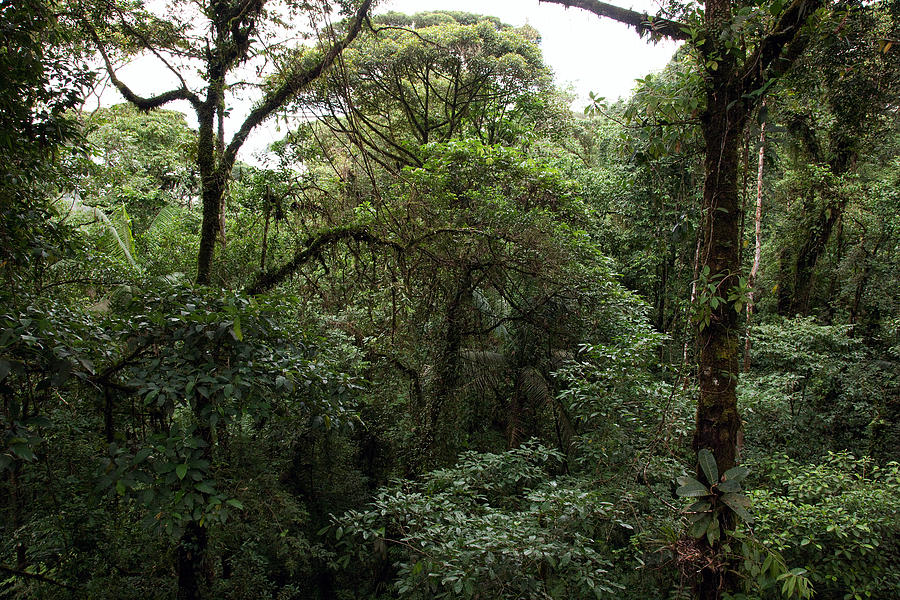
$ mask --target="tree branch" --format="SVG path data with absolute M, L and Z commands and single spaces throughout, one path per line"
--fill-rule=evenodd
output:
M 761 42 L 752 56 L 747 60 L 745 70 L 742 78 L 744 82 L 744 93 L 749 93 L 757 89 L 772 76 L 776 77 L 784 73 L 805 48 L 807 40 L 798 34 L 809 17 L 823 4 L 823 0 L 794 0 L 782 13 L 772 31 Z M 782 61 L 776 62 L 787 46 L 788 50 Z
M 179 71 L 172 66 L 166 59 L 149 41 L 143 34 L 131 26 L 126 20 L 124 14 L 116 4 L 111 7 L 118 12 L 122 26 L 133 36 L 139 40 L 143 46 L 161 61 L 170 72 L 174 74 L 181 84 L 181 89 L 185 90 L 189 101 L 194 105 L 199 104 L 199 99 L 192 91 L 191 93 L 185 80 Z
M 174 89 L 149 98 L 142 97 L 136 94 L 117 77 L 115 70 L 109 57 L 93 26 L 86 24 L 95 45 L 100 53 L 111 82 L 128 102 L 133 104 L 143 111 L 149 111 L 162 106 L 174 100 L 186 100 L 195 105 L 199 103 L 199 99 L 185 87 Z
M 16 577 L 20 577 L 54 585 L 71 591 L 78 591 L 79 588 L 63 583 L 42 575 L 16 569 L 0 564 L 0 571 L 6 572 Z
M 364 0 L 355 14 L 348 31 L 344 38 L 333 44 L 320 61 L 310 68 L 296 72 L 290 76 L 276 89 L 267 95 L 250 113 L 232 139 L 225 151 L 222 164 L 229 168 L 235 161 L 237 153 L 249 135 L 251 131 L 287 102 L 319 77 L 324 71 L 330 67 L 342 52 L 359 34 L 373 0 Z
M 595 0 L 539 0 L 540 2 L 558 4 L 567 7 L 575 7 L 592 13 L 600 17 L 606 17 L 634 27 L 640 35 L 649 33 L 653 36 L 665 37 L 678 40 L 686 40 L 691 37 L 683 31 L 684 25 L 678 22 L 623 8 Z
M 252 284 L 245 290 L 248 295 L 256 295 L 268 291 L 286 279 L 295 272 L 304 264 L 310 260 L 318 257 L 325 248 L 340 241 L 351 239 L 358 241 L 388 246 L 400 251 L 405 250 L 404 246 L 392 241 L 381 239 L 369 232 L 365 227 L 357 226 L 344 226 L 322 232 L 307 239 L 301 249 L 297 251 L 293 259 L 276 270 L 260 273 Z

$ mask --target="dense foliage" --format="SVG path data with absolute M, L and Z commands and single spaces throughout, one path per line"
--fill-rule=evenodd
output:
M 807 23 L 796 69 L 767 80 L 740 136 L 741 272 L 722 277 L 704 263 L 704 122 L 711 66 L 702 23 L 680 6 L 688 42 L 663 72 L 639 79 L 632 97 L 573 114 L 542 59 L 536 30 L 466 13 L 383 14 L 361 24 L 359 3 L 341 3 L 348 20 L 323 33 L 323 44 L 298 50 L 275 45 L 257 55 L 248 49 L 302 14 L 321 19 L 319 3 L 289 2 L 270 12 L 258 1 L 229 23 L 215 20 L 239 3 L 223 2 L 206 12 L 221 35 L 210 48 L 236 52 L 227 68 L 269 60 L 280 69 L 257 82 L 263 106 L 314 64 L 329 65 L 284 94 L 278 108 L 310 114 L 274 143 L 264 165 L 228 161 L 209 124 L 242 83 L 208 71 L 210 122 L 195 132 L 182 114 L 141 98 L 88 113 L 80 108 L 97 66 L 157 45 L 166 55 L 222 66 L 187 26 L 190 3 L 171 2 L 171 19 L 149 4 L 108 2 L 94 7 L 32 0 L 0 5 L 6 49 L 0 52 L 0 502 L 0 598 L 493 598 L 687 598 L 709 594 L 699 573 L 719 568 L 716 596 L 737 599 L 893 599 L 900 593 L 900 260 L 897 2 L 836 3 Z M 744 368 L 736 387 L 743 427 L 734 448 L 739 465 L 720 469 L 711 448 L 696 447 L 701 343 L 729 310 Z M 733 54 L 743 56 L 784 7 L 757 3 L 737 10 Z M 204 286 L 192 284 L 202 243 L 216 241 Z

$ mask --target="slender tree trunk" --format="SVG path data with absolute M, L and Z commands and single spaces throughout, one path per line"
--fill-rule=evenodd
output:
M 685 321 L 686 322 L 683 349 L 683 363 L 686 367 L 689 361 L 689 348 L 692 338 L 689 331 L 690 316 L 696 302 L 697 294 L 697 285 L 699 276 L 700 260 L 700 253 L 702 242 L 702 233 L 698 233 L 693 263 L 693 276 L 690 291 L 690 301 L 686 310 Z M 686 388 L 690 377 L 687 374 L 684 379 L 684 384 Z
M 754 261 L 748 279 L 749 294 L 746 306 L 746 325 L 743 369 L 744 373 L 749 372 L 750 364 L 751 334 L 750 334 L 752 314 L 754 310 L 754 289 L 761 259 L 761 223 L 762 209 L 765 138 L 766 122 L 762 121 L 760 128 L 760 146 L 758 158 L 757 189 L 756 207 L 754 225 L 755 240 Z M 765 108 L 765 100 L 761 106 Z
M 864 266 L 863 271 L 857 281 L 849 319 L 850 324 L 854 325 L 858 322 L 863 295 L 870 278 L 872 266 L 875 262 L 876 256 L 886 236 L 882 233 L 871 252 L 867 251 L 864 246 L 864 240 L 861 241 L 862 248 L 864 255 Z
M 745 236 L 745 227 L 746 207 L 749 166 L 750 131 L 748 130 L 744 138 L 743 171 L 741 194 L 741 209 L 740 236 L 740 244 L 738 250 L 739 255 L 738 258 L 740 264 L 743 265 L 743 251 Z
M 211 559 L 209 549 L 207 528 L 197 520 L 190 519 L 187 523 L 176 550 L 176 572 L 178 580 L 177 600 L 203 600 L 207 598 L 212 579 Z M 195 392 L 192 410 L 197 421 L 197 434 L 205 443 L 202 456 L 205 461 L 212 462 L 214 445 L 213 432 L 207 421 L 211 402 L 200 394 Z
M 792 313 L 808 314 L 810 299 L 814 285 L 815 268 L 819 260 L 826 250 L 834 227 L 840 222 L 848 201 L 847 195 L 842 195 L 821 210 L 813 226 L 809 228 L 807 239 L 797 254 Z M 852 148 L 854 141 L 845 134 L 840 136 L 836 144 L 835 156 L 828 164 L 834 177 L 839 178 L 855 169 L 856 155 Z
M 820 258 L 824 254 L 833 229 L 840 217 L 846 205 L 846 200 L 842 199 L 820 212 L 815 224 L 811 227 L 809 236 L 797 255 L 795 279 L 793 294 L 792 313 L 808 314 L 814 279 L 815 268 Z
M 271 209 L 271 193 L 270 186 L 266 185 L 265 204 L 265 215 L 263 236 L 261 246 L 260 272 L 265 272 L 265 268 L 268 242 L 268 237 Z
M 215 106 L 213 101 L 209 100 L 196 110 L 199 124 L 197 158 L 201 181 L 202 218 L 198 260 L 197 283 L 205 285 L 210 283 L 211 269 L 215 251 L 215 244 L 219 229 L 221 199 L 224 193 L 226 181 L 221 172 L 221 165 L 217 165 L 214 132 Z M 213 91 L 210 95 L 214 101 Z
M 778 257 L 778 266 L 779 270 L 777 288 L 777 306 L 776 310 L 779 315 L 787 317 L 792 315 L 792 301 L 793 277 L 791 268 L 792 260 L 790 249 L 787 247 L 782 247 L 779 252 Z
M 114 440 L 113 401 L 112 393 L 108 387 L 104 386 L 103 390 L 104 396 L 104 431 L 107 443 L 112 443 Z
M 463 332 L 466 320 L 466 310 L 472 290 L 472 267 L 468 265 L 460 276 L 455 292 L 446 309 L 443 347 L 436 366 L 433 391 L 424 415 L 425 419 L 423 430 L 423 459 L 427 464 L 435 459 L 446 444 L 442 422 L 447 405 L 453 397 L 459 384 L 459 354 L 463 340 Z
M 221 204 L 221 199 L 224 193 L 225 181 L 219 177 L 217 173 L 213 173 L 209 178 L 208 184 L 204 185 L 202 194 L 203 212 L 201 227 L 201 237 L 198 256 L 198 265 L 197 284 L 206 285 L 210 283 L 212 262 L 215 254 L 215 243 L 218 236 Z
M 220 169 L 223 162 L 225 143 L 224 120 L 224 97 L 220 97 L 216 110 L 217 120 L 216 161 Z M 223 249 L 227 247 L 225 215 L 225 194 L 223 193 L 220 198 L 219 217 L 219 240 Z

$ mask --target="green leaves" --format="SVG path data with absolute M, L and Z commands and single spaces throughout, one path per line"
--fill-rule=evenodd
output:
M 695 538 L 700 538 L 704 536 L 711 523 L 715 520 L 713 513 L 708 513 L 702 515 L 695 520 L 689 529 L 689 534 Z
M 749 470 L 741 465 L 730 469 L 719 479 L 718 470 L 713 453 L 707 449 L 701 449 L 698 453 L 698 461 L 702 472 L 710 483 L 710 487 L 689 476 L 681 476 L 676 479 L 679 486 L 676 490 L 676 496 L 688 498 L 703 498 L 691 505 L 685 510 L 690 524 L 688 531 L 692 537 L 699 538 L 706 536 L 708 543 L 712 545 L 718 542 L 722 537 L 719 521 L 723 510 L 730 510 L 746 523 L 751 523 L 754 517 L 749 513 L 750 499 L 741 493 L 740 481 L 747 477 Z
M 710 490 L 700 482 L 690 477 L 684 476 L 678 478 L 677 481 L 680 485 L 676 490 L 676 494 L 681 497 L 700 497 L 710 495 Z
M 703 472 L 710 484 L 714 484 L 719 481 L 718 472 L 715 458 L 710 450 L 703 448 L 698 453 L 698 459 Z
M 239 341 L 243 341 L 243 335 L 242 331 L 241 326 L 240 316 L 236 316 L 234 320 L 232 329 L 235 339 Z
M 729 481 L 733 482 L 738 483 L 747 477 L 749 473 L 749 469 L 744 466 L 736 466 L 726 471 L 722 478 L 723 481 Z
M 216 493 L 215 489 L 207 481 L 202 481 L 194 485 L 195 489 L 203 493 L 211 495 Z
M 617 598 L 623 593 L 600 539 L 609 534 L 621 533 L 627 511 L 604 500 L 591 482 L 577 478 L 556 479 L 549 472 L 561 457 L 554 451 L 533 443 L 518 449 L 500 454 L 465 453 L 457 465 L 426 474 L 421 481 L 399 483 L 381 491 L 365 511 L 351 511 L 333 519 L 333 526 L 325 530 L 340 536 L 339 545 L 350 569 L 388 558 L 396 569 L 395 588 L 400 599 L 413 600 L 421 597 L 472 600 L 479 598 Z
M 746 522 L 751 524 L 753 521 L 753 517 L 747 510 L 751 503 L 749 498 L 739 493 L 726 493 L 721 496 L 721 502 L 727 506 Z

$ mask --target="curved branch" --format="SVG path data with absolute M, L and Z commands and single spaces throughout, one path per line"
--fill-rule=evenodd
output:
M 343 240 L 353 240 L 391 247 L 399 251 L 405 250 L 404 246 L 392 241 L 381 239 L 372 234 L 365 227 L 357 226 L 345 226 L 328 230 L 306 239 L 301 249 L 297 251 L 292 260 L 275 270 L 260 273 L 252 284 L 246 288 L 246 293 L 250 295 L 256 295 L 270 290 L 296 272 L 302 265 L 319 256 L 324 249 Z
M 634 27 L 640 35 L 648 32 L 652 36 L 665 37 L 678 40 L 686 40 L 691 38 L 684 30 L 685 26 L 681 23 L 660 17 L 651 16 L 646 13 L 642 13 L 595 0 L 539 0 L 540 2 L 558 4 L 567 7 L 575 7 L 592 13 L 600 17 L 605 17 Z
M 71 591 L 78 591 L 81 589 L 59 581 L 57 581 L 46 576 L 17 569 L 4 565 L 0 564 L 0 571 L 8 573 L 15 577 L 20 577 L 54 585 Z
M 747 60 L 743 78 L 744 94 L 757 90 L 768 79 L 782 75 L 805 49 L 808 41 L 807 37 L 799 33 L 811 15 L 824 4 L 823 0 L 794 0 L 782 13 L 772 31 L 761 42 L 751 57 Z
M 114 5 L 112 6 L 119 14 L 121 24 L 131 35 L 139 40 L 144 47 L 160 60 L 169 71 L 174 74 L 181 84 L 181 88 L 188 93 L 188 100 L 194 105 L 199 104 L 199 99 L 196 95 L 189 91 L 189 87 L 180 72 L 172 66 L 169 62 L 150 42 L 143 34 L 134 28 L 126 21 L 125 16 L 118 6 Z
M 88 29 L 95 45 L 100 53 L 111 82 L 127 101 L 144 111 L 149 111 L 176 100 L 186 100 L 196 106 L 200 102 L 196 95 L 185 87 L 177 88 L 149 98 L 142 97 L 133 92 L 125 83 L 118 79 L 115 70 L 103 44 L 98 37 L 95 29 L 88 24 Z
M 267 95 L 251 112 L 235 134 L 225 151 L 223 158 L 223 164 L 229 169 L 236 159 L 237 153 L 252 130 L 260 124 L 319 77 L 325 70 L 329 68 L 348 45 L 356 38 L 360 31 L 370 8 L 374 0 L 364 0 L 355 14 L 348 31 L 344 38 L 333 44 L 320 61 L 308 69 L 296 72 L 285 81 L 276 89 Z

